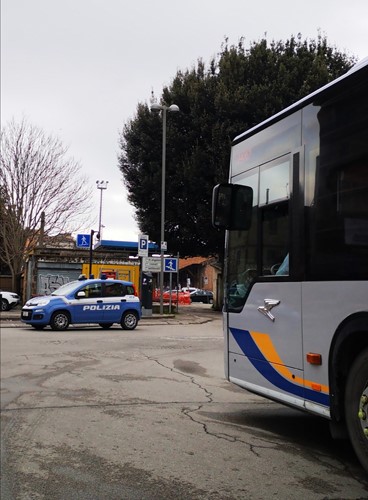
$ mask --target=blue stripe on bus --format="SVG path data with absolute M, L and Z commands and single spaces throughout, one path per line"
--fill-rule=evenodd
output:
M 310 389 L 300 385 L 294 384 L 286 379 L 281 375 L 277 371 L 264 356 L 256 344 L 248 331 L 234 328 L 230 328 L 231 333 L 242 351 L 252 364 L 263 377 L 267 379 L 270 383 L 286 392 L 294 395 L 329 407 L 329 395 L 316 391 Z

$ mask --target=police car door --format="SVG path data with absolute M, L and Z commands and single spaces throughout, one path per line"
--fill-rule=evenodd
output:
M 126 287 L 123 283 L 111 281 L 111 282 L 107 280 L 103 286 L 103 296 L 104 318 L 103 318 L 105 323 L 111 323 L 120 322 L 123 313 L 126 308 L 126 304 L 127 300 L 126 295 Z
M 102 287 L 100 282 L 90 283 L 79 289 L 76 295 L 76 299 L 73 303 L 72 312 L 72 321 L 76 323 L 100 323 L 103 319 Z

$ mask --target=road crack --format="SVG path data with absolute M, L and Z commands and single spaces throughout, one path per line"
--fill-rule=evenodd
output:
M 195 424 L 201 426 L 205 434 L 220 440 L 224 440 L 235 443 L 240 443 L 247 446 L 252 454 L 258 457 L 262 456 L 256 451 L 256 448 L 269 448 L 266 446 L 256 446 L 237 437 L 224 433 L 219 433 L 210 431 L 207 424 L 198 418 L 198 413 L 203 407 L 205 404 L 198 404 L 195 408 L 182 408 L 181 412 Z M 153 357 L 143 354 L 147 359 L 172 372 L 189 379 L 191 383 L 204 392 L 205 398 L 207 398 L 206 404 L 214 403 L 213 397 L 213 393 L 197 381 L 194 376 L 185 373 L 173 367 L 166 365 Z

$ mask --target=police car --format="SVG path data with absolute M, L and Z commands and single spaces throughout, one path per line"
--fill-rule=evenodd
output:
M 85 279 L 67 283 L 56 290 L 51 295 L 36 297 L 28 300 L 21 311 L 21 321 L 37 329 L 42 329 L 49 325 L 54 330 L 66 330 L 70 324 L 97 323 L 103 328 L 109 328 L 115 323 L 119 323 L 123 329 L 128 330 L 135 329 L 141 316 L 141 305 L 139 299 L 136 295 L 133 283 L 125 281 L 108 279 Z

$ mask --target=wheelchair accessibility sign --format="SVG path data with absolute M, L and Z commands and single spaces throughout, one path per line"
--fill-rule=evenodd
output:
M 176 258 L 164 258 L 164 272 L 168 272 L 177 273 L 178 271 L 178 259 Z

